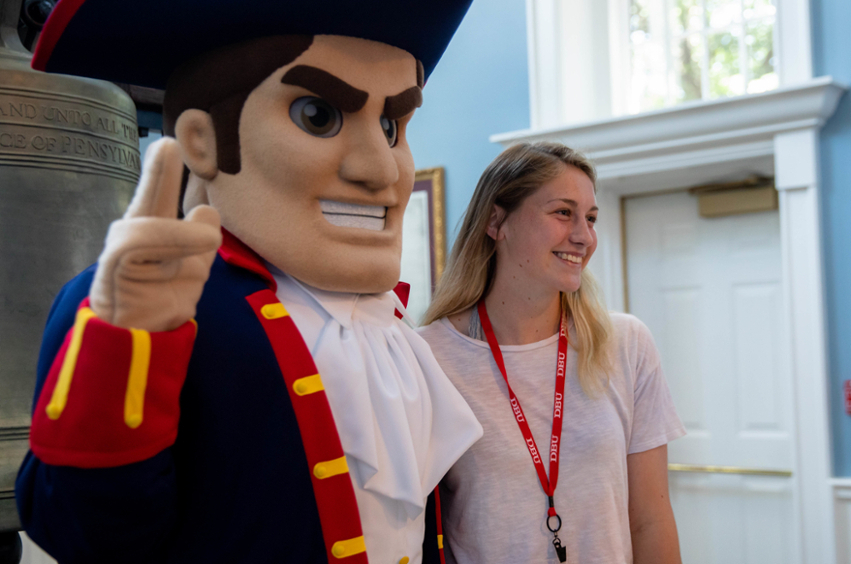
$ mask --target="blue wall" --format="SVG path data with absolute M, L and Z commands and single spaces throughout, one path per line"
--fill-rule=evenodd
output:
M 842 395 L 842 382 L 851 378 L 851 95 L 846 94 L 841 100 L 838 109 L 821 132 L 821 175 L 824 250 L 828 320 L 831 409 L 835 474 L 842 476 L 851 476 L 851 417 L 845 414 Z M 848 32 L 851 27 L 851 2 L 847 0 L 811 0 L 813 34 L 814 76 L 831 75 L 838 81 L 851 85 L 851 36 Z
M 441 166 L 446 169 L 446 222 L 450 246 L 454 241 L 457 224 L 465 211 L 479 177 L 486 166 L 500 152 L 501 147 L 488 141 L 489 135 L 529 127 L 529 106 L 525 4 L 524 0 L 475 0 L 424 90 L 424 103 L 408 126 L 407 136 L 412 149 L 417 169 Z
M 409 126 L 408 135 L 418 169 L 443 166 L 447 174 L 447 227 L 450 245 L 454 240 L 458 224 L 483 169 L 500 152 L 500 147 L 487 141 L 490 135 L 529 127 L 529 108 L 525 0 L 474 0 L 473 5 L 424 91 L 425 102 Z M 824 228 L 823 236 L 828 318 L 831 414 L 836 475 L 851 476 L 851 417 L 845 414 L 842 395 L 842 383 L 851 377 L 851 93 L 842 99 L 836 112 L 821 133 L 821 181 Z M 851 0 L 811 0 L 814 76 L 831 75 L 842 83 L 851 84 Z

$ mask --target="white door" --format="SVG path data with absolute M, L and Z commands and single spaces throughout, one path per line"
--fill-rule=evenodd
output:
M 776 211 L 708 219 L 699 217 L 696 198 L 685 192 L 626 199 L 624 206 L 628 310 L 647 324 L 657 343 L 673 398 L 688 435 L 669 445 L 671 498 L 678 525 L 684 564 L 798 564 L 792 472 L 794 453 L 791 407 L 791 375 L 781 278 L 781 254 L 779 217 Z

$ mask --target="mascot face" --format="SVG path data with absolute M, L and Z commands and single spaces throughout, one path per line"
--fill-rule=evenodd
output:
M 276 267 L 302 281 L 325 290 L 367 293 L 391 290 L 398 281 L 400 270 L 402 219 L 414 183 L 414 163 L 405 135 L 406 126 L 421 98 L 417 81 L 417 62 L 411 54 L 386 44 L 350 37 L 316 36 L 311 47 L 290 64 L 278 69 L 248 95 L 239 122 L 241 169 L 237 174 L 218 173 L 203 183 L 207 201 L 221 213 L 222 225 Z

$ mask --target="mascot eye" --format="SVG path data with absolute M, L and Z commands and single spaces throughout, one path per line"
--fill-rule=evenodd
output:
M 295 100 L 290 107 L 290 117 L 299 128 L 314 136 L 326 138 L 335 136 L 341 130 L 343 118 L 340 111 L 321 98 L 313 97 L 302 97 Z
M 390 147 L 395 147 L 397 140 L 397 124 L 396 120 L 390 120 L 383 115 L 382 114 L 380 121 L 382 128 L 388 141 Z

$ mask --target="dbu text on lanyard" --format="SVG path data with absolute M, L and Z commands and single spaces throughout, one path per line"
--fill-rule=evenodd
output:
M 496 363 L 505 380 L 513 413 L 522 433 L 536 469 L 541 485 L 548 499 L 549 506 L 546 521 L 547 528 L 554 534 L 553 544 L 560 562 L 566 562 L 566 547 L 562 546 L 558 533 L 563 523 L 554 506 L 554 493 L 558 482 L 560 443 L 563 421 L 562 417 L 565 383 L 565 371 L 568 340 L 563 313 L 559 327 L 559 338 L 553 413 L 553 421 L 549 457 L 550 469 L 548 478 L 542 459 L 519 401 L 510 386 L 502 355 L 485 307 L 484 298 L 477 305 L 482 327 Z

